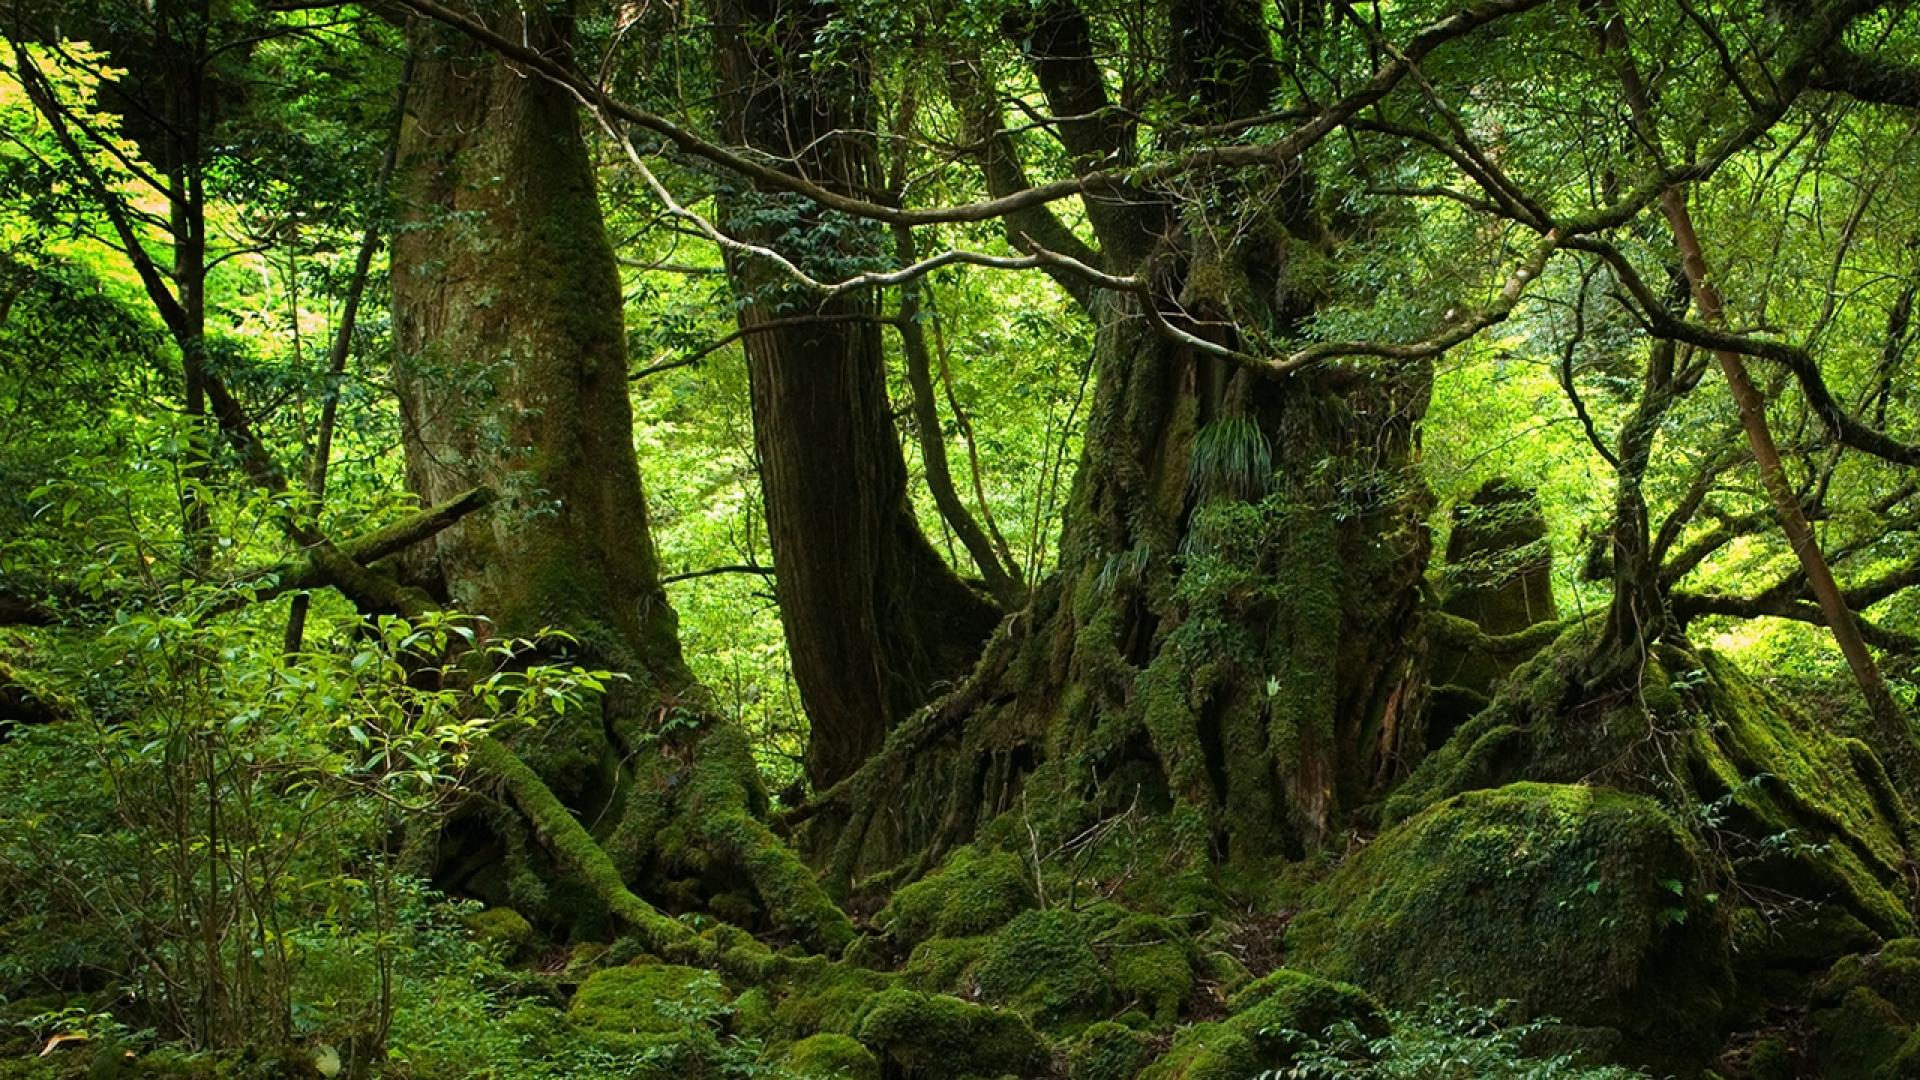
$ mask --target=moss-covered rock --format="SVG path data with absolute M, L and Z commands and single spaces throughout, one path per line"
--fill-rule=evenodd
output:
M 1349 1022 L 1368 1034 L 1384 1034 L 1387 1022 L 1378 1004 L 1357 986 L 1321 978 L 1298 970 L 1282 968 L 1256 980 L 1235 993 L 1228 1002 L 1232 1013 L 1224 1024 L 1250 1038 L 1268 1067 L 1277 1067 L 1299 1049 L 1297 1036 L 1318 1037 L 1337 1023 Z
M 619 1054 L 641 1053 L 648 1064 L 637 1080 L 703 1080 L 717 1075 L 722 1054 L 714 1023 L 724 1013 L 731 996 L 713 971 L 662 963 L 639 963 L 595 972 L 575 993 L 567 1012 L 571 1026 L 584 1038 Z
M 1111 987 L 1091 946 L 1084 923 L 1070 912 L 1033 910 L 1022 913 L 991 936 L 977 966 L 973 970 L 973 978 L 983 1000 L 1009 1005 L 1043 1025 L 1104 1014 L 1111 1000 Z
M 1785 1040 L 1777 1035 L 1770 1035 L 1755 1043 L 1746 1057 L 1746 1071 L 1753 1080 L 1795 1080 L 1797 1071 L 1790 1048 Z
M 1141 1080 L 1242 1080 L 1290 1065 L 1301 1048 L 1301 1036 L 1317 1036 L 1338 1022 L 1351 1022 L 1365 1034 L 1376 1035 L 1386 1032 L 1386 1020 L 1378 1004 L 1359 988 L 1292 969 L 1280 969 L 1246 985 L 1229 1000 L 1231 1014 L 1223 1021 L 1196 1024 L 1181 1030 L 1164 1053 L 1140 1074 Z
M 1172 1023 L 1194 990 L 1196 952 L 1190 940 L 1171 920 L 1147 914 L 1133 914 L 1124 918 L 1111 930 L 1097 936 L 1095 950 L 1103 952 L 1115 996 L 1146 1011 L 1157 1024 Z
M 642 963 L 595 972 L 576 992 L 569 1006 L 569 1017 L 576 1025 L 590 1030 L 638 1034 L 675 1032 L 722 1011 L 732 997 L 715 974 L 706 970 L 670 964 Z
M 1914 825 L 1870 748 L 1816 721 L 1718 655 L 1660 644 L 1645 661 L 1637 692 L 1589 701 L 1580 682 L 1599 630 L 1592 622 L 1574 624 L 1555 644 L 1515 672 L 1492 703 L 1421 764 L 1384 805 L 1384 820 L 1400 821 L 1451 795 L 1522 780 L 1602 783 L 1655 798 L 1723 853 L 1734 887 L 1727 895 L 1764 894 L 1778 899 L 1752 934 L 1742 934 L 1739 959 L 1743 984 L 1777 983 L 1775 973 L 1815 974 L 1843 953 L 1873 948 L 1880 939 L 1912 933 L 1910 869 L 1906 841 Z
M 880 1080 L 881 1071 L 878 1059 L 861 1043 L 846 1035 L 827 1033 L 807 1037 L 790 1045 L 778 1061 L 781 1069 L 796 1080 Z
M 1809 1019 L 1814 1032 L 1813 1047 L 1821 1076 L 1829 1080 L 1878 1080 L 1887 1075 L 1886 1069 L 1912 1036 L 1912 1027 L 1890 1003 L 1866 986 L 1856 986 L 1831 1005 L 1814 1011 Z
M 1255 1043 L 1244 1034 L 1220 1023 L 1198 1023 L 1181 1031 L 1167 1050 L 1140 1074 L 1139 1080 L 1241 1080 L 1258 1075 L 1262 1069 Z
M 938 871 L 899 890 L 874 920 L 899 940 L 911 946 L 933 936 L 958 937 L 981 934 L 1000 927 L 1036 904 L 1030 873 L 1018 857 L 1003 851 L 984 851 L 971 847 L 958 848 Z
M 1810 1019 L 1812 1049 L 1823 1076 L 1884 1078 L 1920 1077 L 1920 960 L 1920 939 L 1904 938 L 1888 942 L 1880 950 L 1841 957 L 1813 986 Z
M 1731 981 L 1726 920 L 1711 897 L 1706 864 L 1697 843 L 1652 800 L 1615 791 L 1564 785 L 1519 784 L 1455 796 L 1378 836 L 1316 889 L 1288 932 L 1292 964 L 1362 985 L 1393 1004 L 1410 1004 L 1449 992 L 1481 1003 L 1513 998 L 1525 1012 L 1630 1032 L 1634 1049 L 1653 1062 L 1703 1060 L 1710 1051 Z
M 1129 1080 L 1139 1073 L 1151 1055 L 1150 1040 L 1145 1035 L 1117 1022 L 1103 1021 L 1087 1027 L 1072 1044 L 1067 1054 L 1067 1074 L 1070 1080 Z
M 768 1032 L 793 1039 L 820 1032 L 854 1034 L 864 1009 L 875 997 L 895 983 L 890 976 L 864 968 L 818 959 L 794 964 L 787 979 L 765 990 L 773 998 L 766 1023 Z
M 915 947 L 900 973 L 911 988 L 933 992 L 955 992 L 970 996 L 977 992 L 970 975 L 991 944 L 991 938 L 985 935 L 958 938 L 931 938 Z
M 461 922 L 474 940 L 497 951 L 503 958 L 512 959 L 522 954 L 534 939 L 534 930 L 526 918 L 511 908 L 495 907 L 461 916 Z
M 1049 1055 L 1045 1044 L 1020 1013 L 977 1005 L 947 995 L 928 994 L 897 988 L 877 994 L 863 1010 L 855 1033 L 858 1040 L 888 1060 L 906 1077 L 951 1080 L 966 1077 L 1030 1076 L 1045 1070 Z

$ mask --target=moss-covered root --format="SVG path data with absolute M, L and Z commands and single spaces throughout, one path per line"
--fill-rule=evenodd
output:
M 737 868 L 750 882 L 774 928 L 818 952 L 837 953 L 856 937 L 856 932 L 848 915 L 827 895 L 815 873 L 752 812 L 754 767 L 742 731 L 728 724 L 710 730 L 697 748 L 692 789 L 680 815 L 691 835 L 698 836 L 719 861 Z
M 1391 1004 L 1410 1005 L 1449 992 L 1482 1004 L 1512 998 L 1527 1012 L 1625 1033 L 1628 1055 L 1662 1068 L 1696 1065 L 1712 1055 L 1731 989 L 1730 930 L 1699 844 L 1650 798 L 1579 786 L 1522 783 L 1455 796 L 1383 833 L 1315 889 L 1287 932 L 1291 963 L 1329 977 L 1362 984 Z
M 498 783 L 525 815 L 544 844 L 614 916 L 630 927 L 649 951 L 666 959 L 703 966 L 718 966 L 737 977 L 752 980 L 764 975 L 773 958 L 764 948 L 742 943 L 724 951 L 714 939 L 702 936 L 652 906 L 629 889 L 609 856 L 526 763 L 499 741 L 485 737 L 474 745 L 472 760 L 478 772 Z

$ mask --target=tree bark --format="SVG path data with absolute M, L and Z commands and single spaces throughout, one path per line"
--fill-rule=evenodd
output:
M 818 305 L 772 265 L 730 254 L 742 328 L 764 328 L 745 336 L 755 432 L 780 611 L 796 683 L 811 724 L 804 765 L 816 788 L 827 788 L 852 772 L 880 746 L 890 728 L 971 667 L 1000 613 L 986 596 L 960 579 L 926 540 L 909 502 L 906 470 L 888 402 L 883 338 L 872 293 L 852 293 Z M 832 9 L 798 0 L 729 0 L 716 6 L 716 57 L 727 137 L 836 192 L 870 192 L 879 185 L 866 70 L 849 57 L 813 66 L 816 39 Z M 823 279 L 846 276 L 853 261 L 878 254 L 880 236 L 872 229 L 790 196 L 744 191 L 725 200 L 735 235 L 777 249 Z M 773 327 L 781 312 L 803 307 L 810 313 L 845 317 Z
M 1218 344 L 1237 345 L 1253 330 L 1277 337 L 1299 332 L 1321 298 L 1290 274 L 1304 245 L 1330 243 L 1308 210 L 1312 178 L 1299 171 L 1259 181 L 1189 176 L 1180 198 L 1236 216 L 1194 228 L 1169 211 L 1175 192 L 1132 190 L 1089 213 L 1102 242 L 1101 265 L 1154 282 L 1154 299 L 1116 292 L 1095 293 L 1095 391 L 1061 542 L 1059 571 L 992 643 L 973 677 L 925 716 L 902 728 L 873 763 L 810 810 L 808 842 L 840 883 L 892 869 L 908 877 L 1030 793 L 1033 807 L 1118 801 L 1171 806 L 1182 834 L 1208 838 L 1214 855 L 1245 866 L 1315 848 L 1344 822 L 1344 812 L 1391 771 L 1418 710 L 1420 588 L 1429 545 L 1424 519 L 1431 500 L 1410 469 L 1432 375 L 1429 365 L 1303 370 L 1283 379 L 1258 378 L 1201 349 L 1162 336 L 1141 305 L 1154 302 L 1165 319 Z M 1220 0 L 1180 5 L 1170 75 L 1203 123 L 1265 108 L 1276 86 L 1255 4 Z M 1107 103 L 1084 18 L 1068 4 L 1050 4 L 1020 31 L 1054 114 L 1092 119 L 1061 125 L 1070 153 L 1082 161 L 1127 159 L 1130 134 Z
M 597 715 L 581 714 L 514 741 L 527 770 L 493 769 L 493 778 L 527 818 L 476 811 L 450 825 L 441 844 L 439 875 L 443 884 L 525 908 L 556 923 L 630 914 L 631 900 L 605 880 L 608 865 L 637 890 L 676 880 L 676 904 L 696 906 L 722 890 L 747 896 L 767 928 L 819 948 L 843 945 L 853 931 L 801 863 L 759 823 L 766 805 L 745 737 L 712 704 L 683 661 L 673 612 L 662 587 L 634 446 L 625 357 L 622 294 L 573 100 L 559 86 L 526 75 L 459 32 L 432 23 L 418 29 L 416 72 L 401 135 L 393 267 L 395 327 L 408 485 L 428 502 L 476 485 L 496 492 L 493 505 L 436 536 L 424 570 L 459 609 L 488 616 L 494 633 L 521 636 L 552 628 L 567 633 L 584 662 L 616 672 Z M 491 24 L 552 53 L 566 51 L 565 15 L 529 14 L 504 1 L 486 10 Z M 541 867 L 589 868 L 586 910 L 542 885 Z M 554 817 L 546 790 L 591 827 L 596 851 L 575 850 L 582 834 Z

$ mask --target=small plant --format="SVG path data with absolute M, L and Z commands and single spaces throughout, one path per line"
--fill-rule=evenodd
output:
M 1564 1028 L 1551 1018 L 1509 1018 L 1516 1009 L 1511 1001 L 1478 1008 L 1447 996 L 1412 1011 L 1389 1013 L 1389 1033 L 1372 1037 L 1350 1020 L 1339 1022 L 1317 1036 L 1298 1032 L 1281 1032 L 1301 1048 L 1292 1065 L 1262 1074 L 1260 1080 L 1645 1080 L 1646 1073 L 1621 1067 L 1586 1065 L 1577 1052 L 1553 1049 L 1566 1044 Z
M 1189 459 L 1189 491 L 1201 502 L 1218 496 L 1240 499 L 1257 498 L 1267 493 L 1273 469 L 1271 443 L 1252 421 L 1239 417 L 1227 417 L 1205 424 L 1196 435 Z

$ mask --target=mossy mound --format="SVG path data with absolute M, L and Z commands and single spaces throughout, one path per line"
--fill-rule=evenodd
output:
M 976 1005 L 957 998 L 896 988 L 882 992 L 867 1003 L 859 1019 L 855 1038 L 891 1063 L 893 1075 L 931 1080 L 959 1080 L 966 1077 L 1032 1076 L 1046 1071 L 1050 1056 L 1046 1044 L 1019 1013 Z
M 1716 901 L 1708 863 L 1695 840 L 1651 799 L 1606 789 L 1526 783 L 1455 796 L 1389 830 L 1351 857 L 1312 893 L 1289 929 L 1290 962 L 1326 976 L 1359 983 L 1394 1005 L 1409 1005 L 1446 993 L 1482 1003 L 1511 998 L 1528 1014 L 1557 1016 L 1574 1024 L 1618 1029 L 1649 1063 L 1703 1060 L 1710 1052 L 1731 983 L 1728 924 Z
M 817 1033 L 854 1034 L 865 1007 L 877 996 L 898 983 L 893 975 L 818 958 L 796 963 L 786 979 L 747 991 L 735 1005 L 735 1027 L 743 1032 L 774 1041 L 802 1038 Z
M 573 1027 L 590 1041 L 618 1053 L 643 1053 L 649 1065 L 643 1076 L 695 1080 L 718 1075 L 718 1063 L 722 1055 L 713 1022 L 723 1014 L 731 996 L 714 973 L 700 969 L 660 963 L 639 963 L 596 972 L 576 991 L 567 1013 Z
M 1889 942 L 1877 952 L 1845 956 L 1815 985 L 1809 1017 L 1811 1066 L 1830 1080 L 1890 1080 L 1920 1076 L 1920 939 L 1904 938 Z
M 1377 1003 L 1359 988 L 1290 969 L 1280 969 L 1246 986 L 1230 999 L 1231 1016 L 1222 1021 L 1196 1024 L 1179 1032 L 1166 1052 L 1140 1074 L 1140 1080 L 1241 1080 L 1288 1066 L 1301 1048 L 1302 1036 L 1316 1036 L 1337 1023 L 1351 1022 L 1364 1034 L 1377 1035 L 1385 1032 L 1387 1024 Z
M 1031 874 L 1018 857 L 1003 851 L 980 850 L 970 846 L 955 850 L 938 871 L 897 891 L 874 921 L 902 943 L 910 946 L 932 937 L 959 937 L 983 933 L 1004 925 L 1037 902 L 1031 882 Z
M 941 991 L 1015 1009 L 1037 1024 L 1068 1032 L 1087 1022 L 1117 1016 L 1139 1026 L 1172 1024 L 1195 988 L 1199 953 L 1185 930 L 1174 921 L 1101 902 L 1081 911 L 1058 909 L 1024 911 L 990 934 L 955 938 L 933 937 L 916 946 L 901 974 L 910 986 L 924 991 Z
M 534 929 L 525 917 L 511 908 L 495 907 L 462 916 L 460 921 L 472 938 L 483 945 L 496 950 L 504 959 L 514 959 L 527 949 L 535 937 Z
M 782 1073 L 796 1080 L 880 1080 L 881 1070 L 879 1062 L 872 1052 L 856 1040 L 846 1035 L 828 1033 L 808 1037 L 790 1045 L 779 1060 Z
M 1117 1022 L 1103 1021 L 1086 1028 L 1069 1048 L 1067 1059 L 1067 1075 L 1070 1080 L 1130 1080 L 1138 1074 L 1151 1056 L 1151 1042 L 1149 1037 Z
M 1403 820 L 1450 795 L 1520 781 L 1601 783 L 1655 797 L 1725 856 L 1737 895 L 1773 897 L 1755 936 L 1741 935 L 1743 969 L 1816 973 L 1843 953 L 1911 932 L 1908 838 L 1913 824 L 1870 748 L 1813 720 L 1721 656 L 1663 645 L 1654 649 L 1635 692 L 1593 702 L 1579 687 L 1579 673 L 1597 632 L 1591 624 L 1576 624 L 1550 648 L 1516 671 L 1492 703 L 1428 758 L 1384 805 L 1385 821 Z

